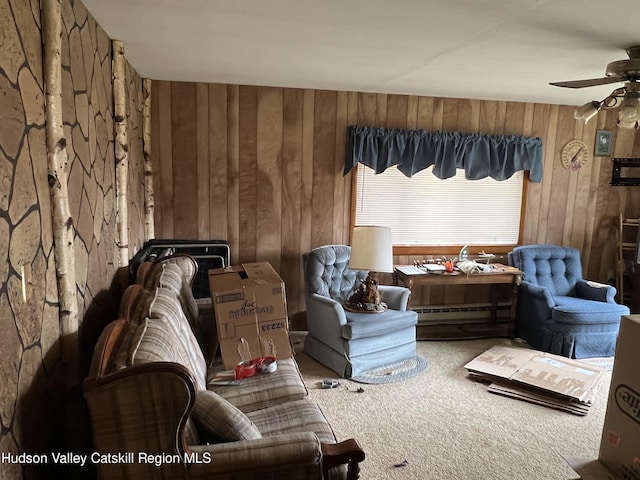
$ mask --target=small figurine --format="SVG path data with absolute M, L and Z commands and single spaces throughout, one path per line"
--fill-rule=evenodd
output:
M 387 309 L 386 304 L 382 303 L 382 297 L 378 289 L 379 281 L 377 274 L 377 272 L 369 272 L 369 274 L 364 281 L 360 284 L 358 288 L 346 303 L 347 307 L 353 310 L 368 311 L 383 311 Z

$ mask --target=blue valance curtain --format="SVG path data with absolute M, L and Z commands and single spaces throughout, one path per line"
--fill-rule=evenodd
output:
M 490 176 L 496 180 L 506 180 L 519 170 L 529 170 L 529 179 L 534 182 L 540 182 L 542 178 L 542 141 L 538 138 L 510 135 L 489 135 L 481 133 L 471 133 L 392 129 L 376 127 L 350 126 L 348 133 L 348 146 L 345 163 L 344 176 L 359 162 L 379 173 L 394 165 L 408 178 L 433 164 L 433 174 L 442 179 L 454 177 L 457 169 L 464 169 L 466 179 L 477 180 Z

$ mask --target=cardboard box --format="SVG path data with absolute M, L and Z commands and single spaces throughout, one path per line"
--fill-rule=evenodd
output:
M 621 478 L 631 478 L 640 479 L 640 376 L 638 368 L 638 347 L 640 343 L 640 315 L 623 317 L 618 337 L 611 383 L 599 455 L 599 460 L 610 470 Z
M 268 262 L 242 264 L 222 269 L 209 270 L 209 283 L 223 362 L 226 369 L 232 369 L 239 363 L 246 360 L 272 355 L 279 359 L 290 358 L 292 354 L 289 338 L 286 299 L 284 282 Z
M 596 460 L 583 457 L 565 457 L 571 466 L 586 480 L 620 480 L 627 479 L 640 480 L 640 376 L 638 372 L 638 356 L 637 351 L 640 344 L 640 315 L 631 315 L 622 317 L 617 343 L 607 406 L 598 459 Z
M 587 414 L 596 390 L 602 382 L 605 372 L 602 368 L 557 355 L 526 348 L 511 347 L 496 345 L 474 359 L 465 365 L 470 375 L 486 381 L 494 382 L 489 388 L 490 392 L 508 396 L 581 415 Z

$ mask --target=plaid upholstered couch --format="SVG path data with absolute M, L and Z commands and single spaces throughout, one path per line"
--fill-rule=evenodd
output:
M 338 443 L 329 423 L 317 405 L 308 398 L 308 393 L 294 359 L 278 360 L 277 372 L 249 377 L 237 386 L 213 386 L 208 383 L 208 365 L 212 355 L 207 349 L 212 320 L 201 316 L 191 292 L 190 283 L 197 271 L 197 263 L 189 256 L 178 256 L 140 265 L 135 285 L 128 286 L 121 300 L 119 318 L 105 328 L 95 348 L 89 377 L 85 380 L 84 389 L 91 417 L 98 474 L 101 479 L 179 479 L 196 478 L 219 479 L 287 479 L 358 478 L 358 462 L 364 460 L 364 453 L 354 439 Z

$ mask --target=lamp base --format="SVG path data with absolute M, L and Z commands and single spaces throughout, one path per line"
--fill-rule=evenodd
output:
M 388 309 L 387 305 L 381 301 L 382 296 L 378 290 L 378 286 L 379 282 L 377 276 L 377 272 L 370 271 L 368 275 L 351 297 L 347 301 L 344 306 L 349 311 L 357 313 L 382 313 Z

